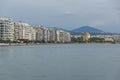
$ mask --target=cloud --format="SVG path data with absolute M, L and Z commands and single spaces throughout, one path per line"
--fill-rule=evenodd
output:
M 72 11 L 65 11 L 64 14 L 69 15 L 74 14 Z
M 119 22 L 120 20 L 120 19 L 118 19 L 120 15 L 120 0 L 0 0 L 0 16 L 4 15 L 5 16 L 13 18 L 15 21 L 19 21 L 20 20 L 25 21 L 31 24 L 41 24 L 59 27 L 63 26 L 67 29 L 73 28 L 85 25 L 89 25 L 99 27 L 99 25 L 109 27 L 109 25 L 114 25 L 114 24 Z M 116 28 L 118 28 L 120 29 L 119 27 Z

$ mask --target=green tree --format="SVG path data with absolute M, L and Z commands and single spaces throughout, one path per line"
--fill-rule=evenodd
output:
M 106 39 L 102 38 L 93 37 L 89 39 L 89 43 L 90 42 L 102 43 L 106 41 L 104 40 Z

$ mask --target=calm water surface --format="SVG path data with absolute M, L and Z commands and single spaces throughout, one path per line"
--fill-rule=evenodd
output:
M 60 45 L 54 44 L 50 44 L 52 45 L 45 45 L 25 46 L 0 46 L 0 80 L 120 80 L 120 44 L 64 44 L 58 44 Z

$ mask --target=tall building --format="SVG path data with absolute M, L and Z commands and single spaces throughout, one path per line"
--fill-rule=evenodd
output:
M 30 25 L 26 23 L 20 22 L 15 22 L 11 20 L 13 19 L 2 17 L 0 17 L 0 39 L 4 40 L 17 41 L 32 41 L 47 42 L 45 43 L 50 42 L 60 42 L 64 43 L 65 42 L 69 42 L 71 41 L 71 37 L 69 32 L 66 32 L 62 30 L 58 30 L 54 28 L 49 28 L 41 26 L 37 27 L 34 27 L 34 28 Z
M 3 17 L 0 17 L 0 39 L 7 41 L 7 40 L 12 41 L 14 41 L 14 21 L 13 23 L 12 19 Z
M 15 36 L 14 37 L 15 41 L 17 41 L 21 39 L 24 39 L 25 35 L 24 37 L 25 30 L 23 30 L 24 28 L 23 29 L 24 25 L 23 24 L 19 22 L 15 22 L 14 25 L 15 30 L 14 31 Z
M 29 25 L 29 24 L 21 22 L 16 22 L 14 23 L 15 31 L 14 29 L 15 38 L 14 36 L 15 40 L 25 40 L 34 41 L 35 39 L 35 32 L 34 28 Z
M 55 28 L 49 28 L 43 27 L 39 26 L 41 27 L 34 27 L 34 28 L 36 32 L 36 41 L 43 42 L 43 41 L 47 43 L 48 42 L 55 42 L 56 40 L 56 32 Z
M 36 41 L 43 42 L 44 40 L 44 28 L 42 27 L 34 27 L 36 34 Z
M 31 28 L 30 32 L 31 30 L 31 39 L 29 40 L 33 41 L 36 41 L 36 32 L 34 28 L 33 27 L 29 27 Z
M 49 29 L 45 27 L 44 28 L 44 42 L 47 42 L 45 43 L 49 42 L 49 35 L 50 37 Z
M 49 33 L 48 36 L 48 42 L 56 42 L 56 29 L 54 28 L 48 28 Z
M 71 36 L 69 32 L 66 32 L 62 30 L 57 30 L 56 33 L 57 38 L 57 42 L 62 43 L 67 42 L 71 42 Z
M 64 41 L 67 42 L 71 42 L 71 36 L 69 32 L 64 32 Z

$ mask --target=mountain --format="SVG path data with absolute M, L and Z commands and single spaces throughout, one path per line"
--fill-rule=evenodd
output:
M 120 35 L 120 34 L 117 33 L 105 32 L 99 29 L 89 26 L 82 26 L 82 27 L 72 30 L 68 30 L 61 28 L 51 27 L 54 28 L 57 30 L 62 30 L 68 32 L 70 32 L 71 35 L 80 35 L 81 33 L 81 36 L 84 32 L 88 32 L 92 35 Z
M 93 33 L 103 33 L 105 32 L 99 29 L 88 26 L 84 26 L 79 28 L 78 28 L 71 31 L 71 34 L 78 34 L 86 32 Z

